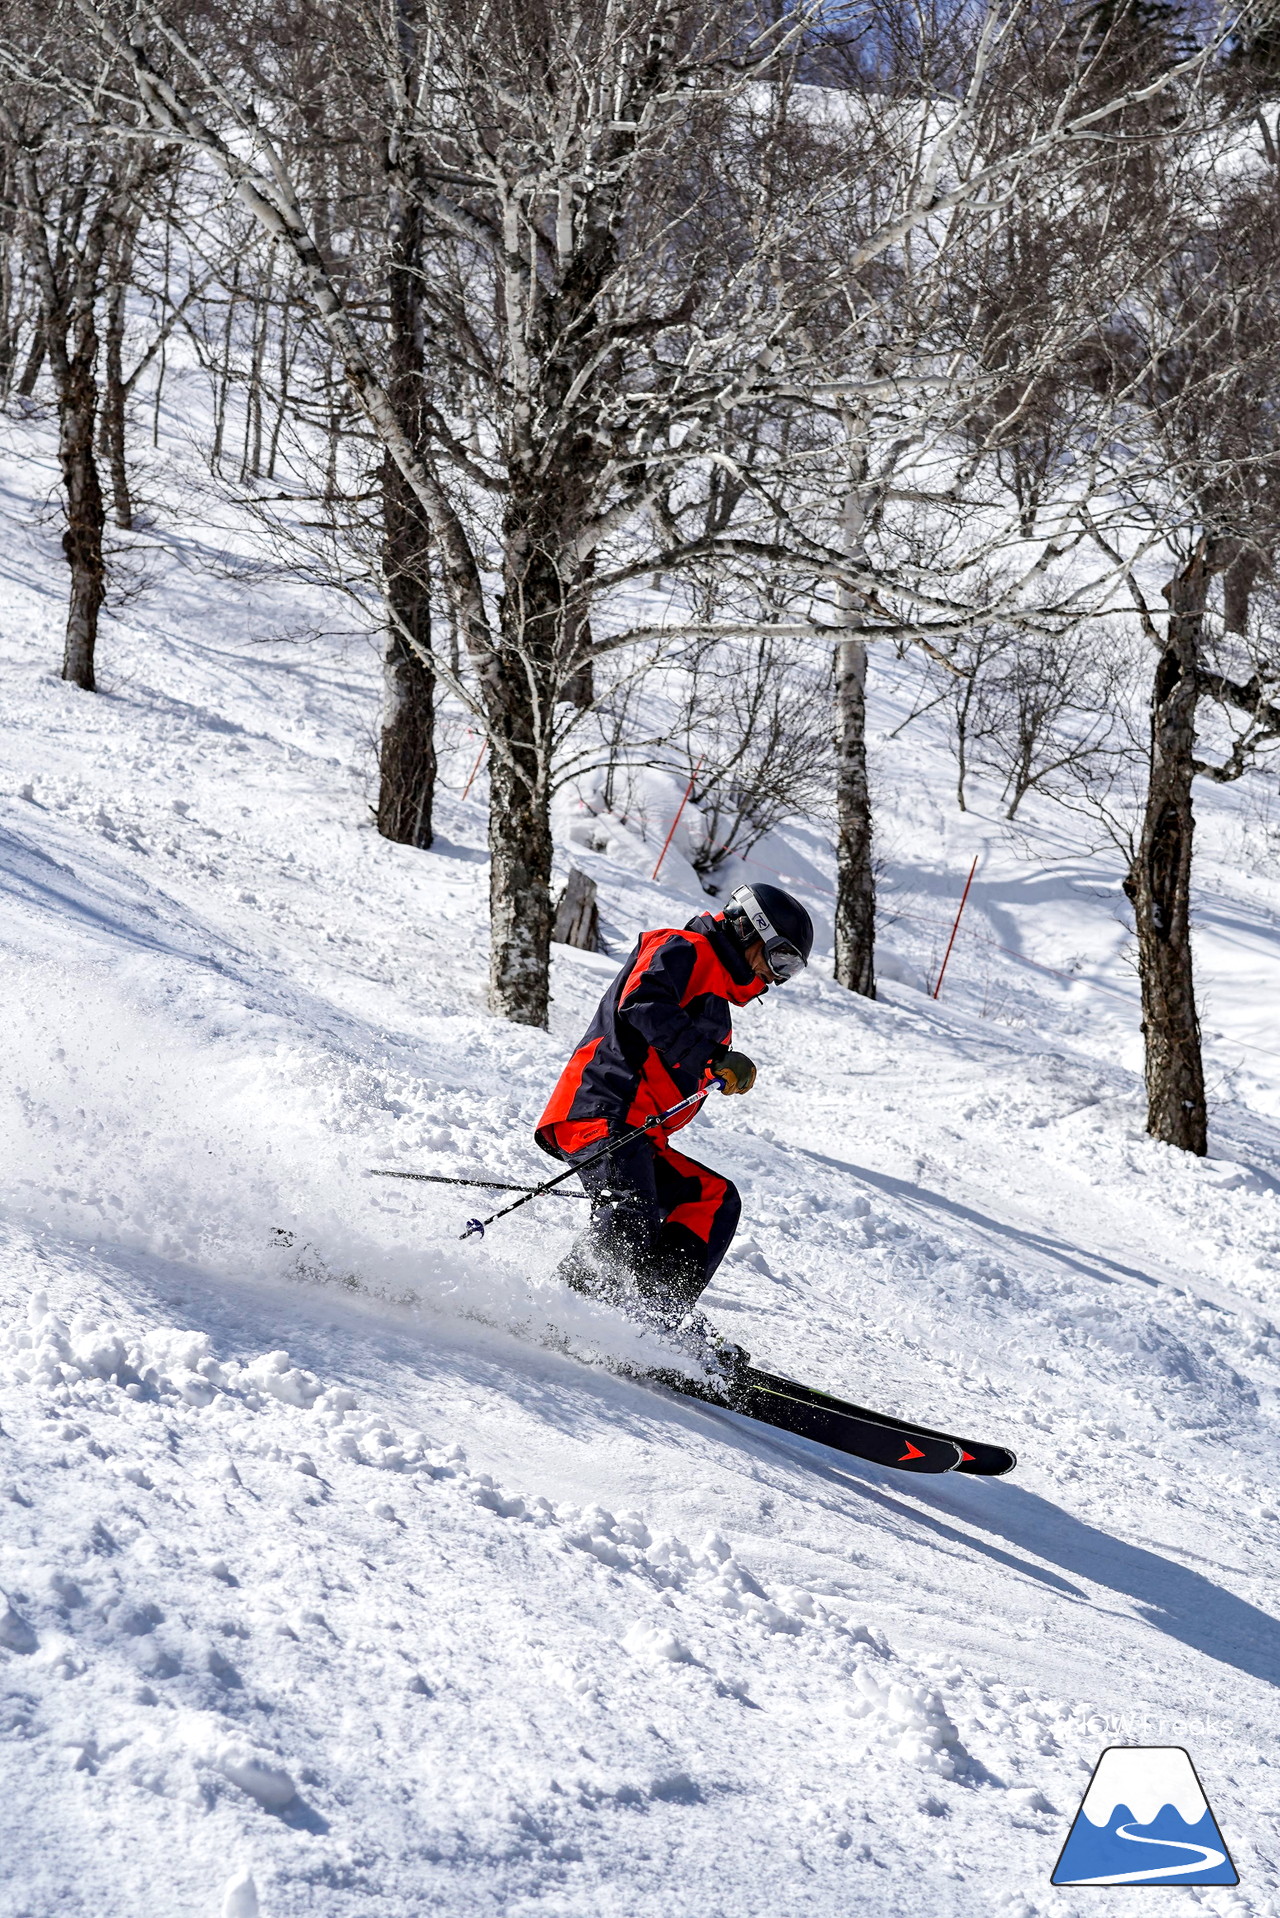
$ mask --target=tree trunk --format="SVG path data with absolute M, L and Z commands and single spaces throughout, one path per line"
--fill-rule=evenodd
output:
M 424 850 L 433 842 L 433 798 L 437 766 L 434 738 L 434 677 L 406 635 L 411 635 L 418 645 L 430 648 L 430 624 L 426 590 L 403 575 L 387 586 L 388 609 L 392 618 L 384 661 L 384 711 L 379 758 L 379 795 L 376 819 L 379 833 L 389 840 Z
M 590 711 L 595 703 L 593 645 L 593 638 L 590 620 L 584 618 L 577 627 L 572 656 L 574 663 L 560 695 L 581 711 Z
M 581 711 L 591 711 L 595 702 L 594 671 L 594 643 L 589 610 L 581 612 L 574 621 L 572 635 L 568 649 L 568 674 L 560 696 Z M 595 556 L 593 552 L 583 564 L 582 575 L 584 583 L 595 574 Z
M 977 666 L 965 677 L 963 690 L 955 705 L 955 725 L 957 776 L 956 792 L 958 807 L 961 812 L 967 811 L 966 788 L 968 769 L 968 743 L 969 719 L 975 692 Z
M 874 1000 L 875 885 L 872 858 L 872 822 L 866 751 L 866 644 L 860 637 L 850 636 L 837 642 L 835 659 L 836 749 L 837 890 L 835 912 L 835 976 L 837 983 Z
M 1166 588 L 1169 610 L 1166 643 L 1156 668 L 1151 705 L 1150 775 L 1141 838 L 1123 888 L 1134 906 L 1141 987 L 1149 1133 L 1161 1141 L 1203 1156 L 1207 1150 L 1207 1115 L 1198 1018 L 1194 994 L 1190 932 L 1190 881 L 1193 839 L 1192 791 L 1199 655 L 1211 563 L 1200 549 Z
M 539 777 L 533 706 L 522 662 L 505 648 L 506 670 L 499 663 L 485 690 L 491 733 L 497 736 L 490 757 L 489 845 L 490 853 L 490 1008 L 499 1015 L 522 1024 L 544 1027 L 548 1024 L 551 905 L 552 840 L 546 779 Z
M 122 226 L 115 245 L 112 279 L 106 291 L 106 323 L 104 343 L 105 380 L 101 412 L 100 450 L 107 462 L 110 475 L 113 517 L 118 528 L 130 531 L 133 523 L 133 507 L 129 487 L 126 460 L 126 412 L 127 390 L 123 366 L 127 287 L 131 271 L 135 229 L 127 220 Z
M 378 832 L 390 840 L 424 850 L 433 842 L 433 806 L 437 764 L 434 736 L 434 676 L 427 662 L 431 649 L 429 534 L 422 507 L 396 463 L 387 456 L 383 469 L 383 549 L 384 589 L 388 618 L 388 637 L 384 663 L 384 709 L 379 758 Z
M 550 480 L 540 476 L 534 459 L 521 460 L 517 483 L 508 492 L 502 527 L 504 558 L 499 651 L 481 664 L 480 677 L 492 741 L 489 812 L 491 949 L 490 1002 L 492 1011 L 519 1023 L 546 1026 L 549 1006 L 552 840 L 550 806 L 555 704 L 581 657 L 575 655 L 589 612 L 589 600 L 573 604 L 564 566 L 582 523 L 591 475 L 586 463 L 565 457 Z
M 276 250 L 273 244 L 267 251 L 264 277 L 252 295 L 253 324 L 250 366 L 247 380 L 245 425 L 241 472 L 241 483 L 260 478 L 262 466 L 264 372 L 273 304 L 273 287 L 276 264 Z
M 1251 597 L 1262 567 L 1261 556 L 1255 551 L 1245 548 L 1238 553 L 1224 572 L 1224 627 L 1226 632 L 1242 636 L 1247 635 Z
M 290 410 L 291 399 L 290 388 L 291 375 L 300 342 L 300 335 L 291 335 L 289 327 L 291 288 L 286 287 L 279 303 L 280 320 L 278 391 L 267 457 L 266 476 L 268 480 L 274 479 L 281 435 Z
M 66 494 L 67 524 L 61 543 L 72 573 L 62 677 L 85 690 L 95 691 L 95 653 L 98 619 L 105 592 L 103 537 L 105 513 L 94 449 L 98 393 L 94 372 L 97 344 L 92 297 L 81 301 L 75 317 L 64 377 L 59 381 L 60 460 Z
M 223 332 L 221 362 L 217 369 L 214 387 L 214 431 L 210 457 L 210 471 L 219 474 L 224 444 L 231 380 L 232 349 L 234 334 L 235 311 L 239 295 L 241 263 L 241 253 L 237 250 L 233 258 L 232 282 L 228 293 Z
M 28 398 L 33 397 L 46 356 L 46 342 L 43 326 L 37 326 L 17 390 L 18 397 Z
M 389 633 L 384 672 L 385 704 L 379 761 L 378 831 L 389 840 L 426 850 L 433 840 L 433 803 L 437 766 L 434 736 L 434 676 L 428 664 L 431 650 L 429 559 L 430 538 L 425 512 L 408 480 L 389 454 L 383 464 L 383 559 Z M 421 211 L 417 196 L 393 173 L 391 203 L 389 396 L 410 443 L 421 444 L 424 355 L 420 307 L 421 273 Z
M 565 888 L 555 906 L 551 937 L 554 942 L 593 952 L 600 951 L 599 912 L 596 882 L 575 867 L 570 867 Z
M 16 247 L 7 243 L 0 258 L 0 405 L 9 399 L 16 367 L 23 315 L 22 306 L 22 279 L 19 264 L 21 256 Z M 14 192 L 6 167 L 0 181 L 0 190 L 8 201 Z

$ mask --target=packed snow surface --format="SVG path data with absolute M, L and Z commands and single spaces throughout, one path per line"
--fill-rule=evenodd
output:
M 680 1142 L 738 1180 L 744 1229 L 706 1304 L 764 1363 L 885 1409 L 1014 1444 L 1022 1462 L 1007 1481 L 897 1476 L 613 1375 L 592 1360 L 644 1349 L 636 1332 L 553 1281 L 581 1203 L 547 1198 L 464 1246 L 457 1235 L 485 1194 L 369 1176 L 372 1167 L 521 1179 L 545 1170 L 530 1129 L 564 1056 L 638 929 L 682 922 L 705 902 L 677 839 L 656 886 L 649 877 L 679 785 L 641 780 L 607 818 L 587 789 L 559 803 L 559 848 L 598 880 L 611 956 L 556 950 L 552 1032 L 503 1026 L 485 1012 L 485 794 L 463 718 L 450 718 L 436 846 L 426 854 L 382 842 L 371 823 L 378 657 L 314 591 L 230 562 L 235 526 L 163 520 L 135 539 L 143 590 L 105 624 L 96 697 L 58 681 L 64 591 L 45 421 L 5 426 L 0 806 L 0 1913 L 7 1918 L 419 1918 L 426 1913 L 583 1918 L 920 1918 L 1147 1913 L 1150 1892 L 1050 1890 L 1049 1876 L 1094 1765 L 1108 1744 L 1186 1745 L 1240 1872 L 1240 1890 L 1164 1891 L 1162 1911 L 1280 1914 L 1280 1617 L 1275 1586 L 1280 1338 L 1280 809 L 1265 782 L 1201 795 L 1197 950 L 1213 1097 L 1211 1157 L 1198 1162 L 1144 1136 L 1136 994 L 1117 854 L 1071 817 L 1029 801 L 1015 831 L 986 789 L 960 814 L 944 741 L 927 716 L 890 741 L 918 690 L 910 661 L 873 664 L 885 983 L 872 1004 L 830 981 L 830 832 L 803 820 L 756 848 L 747 876 L 785 876 L 815 907 L 825 959 L 740 1017 L 737 1040 L 761 1065 L 751 1097 L 715 1102 Z M 973 854 L 981 865 L 940 999 L 927 996 Z

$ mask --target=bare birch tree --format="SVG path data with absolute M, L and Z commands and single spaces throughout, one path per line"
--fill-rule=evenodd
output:
M 1135 568 L 1130 579 L 1142 626 L 1157 655 L 1150 696 L 1149 783 L 1124 890 L 1134 907 L 1141 981 L 1149 1130 L 1157 1139 L 1201 1155 L 1207 1151 L 1207 1111 L 1191 942 L 1194 779 L 1235 780 L 1261 749 L 1280 741 L 1280 637 L 1262 631 L 1232 642 L 1229 629 L 1247 621 L 1223 618 L 1213 599 L 1247 556 L 1254 577 L 1271 571 L 1280 548 L 1280 422 L 1274 397 L 1280 385 L 1280 231 L 1271 169 L 1242 168 L 1237 152 L 1225 188 L 1208 179 L 1199 204 L 1188 210 L 1180 252 L 1144 303 L 1119 319 L 1108 343 L 1115 370 L 1130 399 L 1130 440 L 1148 454 L 1120 476 L 1135 527 L 1156 537 L 1172 568 L 1162 590 L 1167 610 L 1158 613 Z M 1213 708 L 1236 715 L 1235 735 L 1219 758 L 1202 757 L 1199 736 L 1217 731 Z
M 434 367 L 411 420 L 393 394 L 382 327 L 341 261 L 341 214 L 310 174 L 286 64 L 249 56 L 276 37 L 255 8 L 132 0 L 62 0 L 43 46 L 0 59 L 124 138 L 182 144 L 216 167 L 292 263 L 362 413 L 420 511 L 469 667 L 457 674 L 408 630 L 404 642 L 480 719 L 491 745 L 491 1004 L 505 1016 L 540 1025 L 547 1011 L 551 843 L 548 804 L 591 637 L 593 656 L 699 622 L 630 611 L 636 581 L 699 567 L 791 569 L 794 613 L 767 622 L 770 636 L 859 631 L 928 642 L 1019 605 L 1064 549 L 1063 514 L 1025 546 L 992 607 L 969 590 L 1001 534 L 977 533 L 960 556 L 946 531 L 971 509 L 955 428 L 988 373 L 975 349 L 939 341 L 940 289 L 959 233 L 986 228 L 1051 173 L 1066 195 L 1110 125 L 1191 74 L 1196 62 L 1099 86 L 1095 65 L 1060 60 L 1070 10 L 1017 0 L 930 20 L 880 0 L 850 10 L 854 29 L 893 50 L 855 95 L 822 102 L 798 88 L 809 28 L 832 17 L 641 0 L 562 11 L 539 0 L 407 0 L 395 7 L 354 0 L 311 6 L 287 28 L 338 69 L 362 138 L 396 136 L 398 182 L 420 208 L 423 332 Z M 863 547 L 845 540 L 851 406 Z M 729 471 L 734 509 L 709 527 L 706 508 L 715 472 Z M 833 422 L 797 452 L 780 419 L 818 416 Z M 850 838 L 844 873 L 870 858 L 869 817 L 851 781 L 867 830 Z
M 865 732 L 867 664 L 878 637 L 923 643 L 948 671 L 957 638 L 971 642 L 998 622 L 1039 650 L 1060 648 L 1085 614 L 1104 604 L 1115 574 L 1081 578 L 1082 504 L 1095 495 L 1100 408 L 1076 378 L 1076 359 L 1103 313 L 1169 248 L 1145 187 L 1153 143 L 1186 155 L 1208 112 L 1203 81 L 1210 52 L 1159 44 L 1142 51 L 1119 20 L 1085 27 L 1077 9 L 1039 6 L 1022 14 L 933 16 L 928 30 L 909 9 L 887 9 L 847 88 L 852 109 L 872 133 L 863 160 L 864 193 L 845 201 L 829 241 L 849 262 L 839 304 L 808 327 L 830 350 L 831 386 L 810 376 L 815 401 L 830 413 L 827 542 L 835 605 L 823 615 L 842 632 L 836 646 L 837 979 L 874 996 L 874 871 Z M 816 475 L 796 490 L 811 534 Z
M 39 344 L 31 365 L 47 364 L 53 381 L 59 429 L 58 449 L 65 503 L 63 546 L 71 581 L 61 677 L 87 691 L 94 691 L 98 622 L 108 583 L 103 543 L 106 513 L 98 461 L 100 390 L 100 302 L 119 281 L 121 250 L 129 251 L 144 190 L 164 162 L 164 155 L 111 138 L 80 138 L 69 109 L 47 95 L 16 87 L 0 107 L 0 140 L 11 185 L 18 240 L 39 301 L 35 324 Z M 124 449 L 113 440 L 108 454 L 118 490 Z M 108 300 L 108 334 L 118 348 L 112 302 Z

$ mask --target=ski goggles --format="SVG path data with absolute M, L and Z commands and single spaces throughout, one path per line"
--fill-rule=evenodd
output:
M 766 961 L 777 983 L 783 983 L 795 976 L 806 967 L 807 961 L 795 946 L 778 933 L 750 887 L 739 887 L 730 897 L 725 910 L 739 912 L 758 933 L 764 946 Z
M 783 983 L 795 976 L 804 969 L 807 963 L 800 953 L 784 940 L 779 939 L 776 945 L 771 946 L 766 943 L 766 959 L 770 969 L 778 983 Z

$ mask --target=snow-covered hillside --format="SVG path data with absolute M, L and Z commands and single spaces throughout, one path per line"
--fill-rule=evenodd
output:
M 484 1012 L 484 794 L 459 723 L 431 853 L 387 845 L 368 818 L 380 671 L 366 643 L 304 636 L 334 622 L 298 589 L 210 568 L 219 536 L 195 524 L 148 533 L 150 585 L 104 632 L 96 698 L 59 683 L 62 562 L 35 505 L 51 484 L 47 427 L 6 425 L 0 804 L 0 1902 L 2 1918 L 418 1918 L 426 1912 L 586 1918 L 1000 1918 L 1148 1911 L 1150 1891 L 1055 1892 L 1048 1880 L 1092 1767 L 1108 1743 L 1186 1744 L 1234 1856 L 1240 1890 L 1162 1891 L 1163 1910 L 1280 1915 L 1280 1606 L 1274 1589 L 1280 1390 L 1280 815 L 1260 788 L 1203 794 L 1198 953 L 1214 1099 L 1212 1157 L 1198 1163 L 1144 1137 L 1136 1002 L 1115 860 L 1046 808 L 1009 830 L 988 795 L 959 815 L 944 743 L 925 718 L 877 757 L 887 980 L 875 1005 L 840 992 L 822 967 L 742 1014 L 738 1039 L 762 1066 L 753 1096 L 710 1109 L 685 1137 L 745 1193 L 743 1233 L 706 1303 L 760 1359 L 871 1404 L 1011 1441 L 1022 1460 L 1011 1480 L 905 1479 L 623 1380 L 543 1342 L 552 1327 L 577 1354 L 628 1348 L 637 1335 L 549 1279 L 581 1209 L 549 1198 L 462 1247 L 475 1194 L 369 1177 L 370 1166 L 520 1177 L 543 1169 L 529 1127 L 614 961 L 558 949 L 552 1034 L 500 1025 Z M 656 887 L 647 877 L 668 818 L 659 785 L 649 821 L 561 809 L 562 849 L 597 879 L 615 959 L 643 925 L 684 922 L 701 895 L 676 847 Z M 818 824 L 774 836 L 749 871 L 788 877 L 822 916 L 832 865 Z M 885 735 L 911 710 L 910 666 L 876 662 L 876 723 Z M 941 1000 L 925 995 L 974 853 L 983 857 Z

